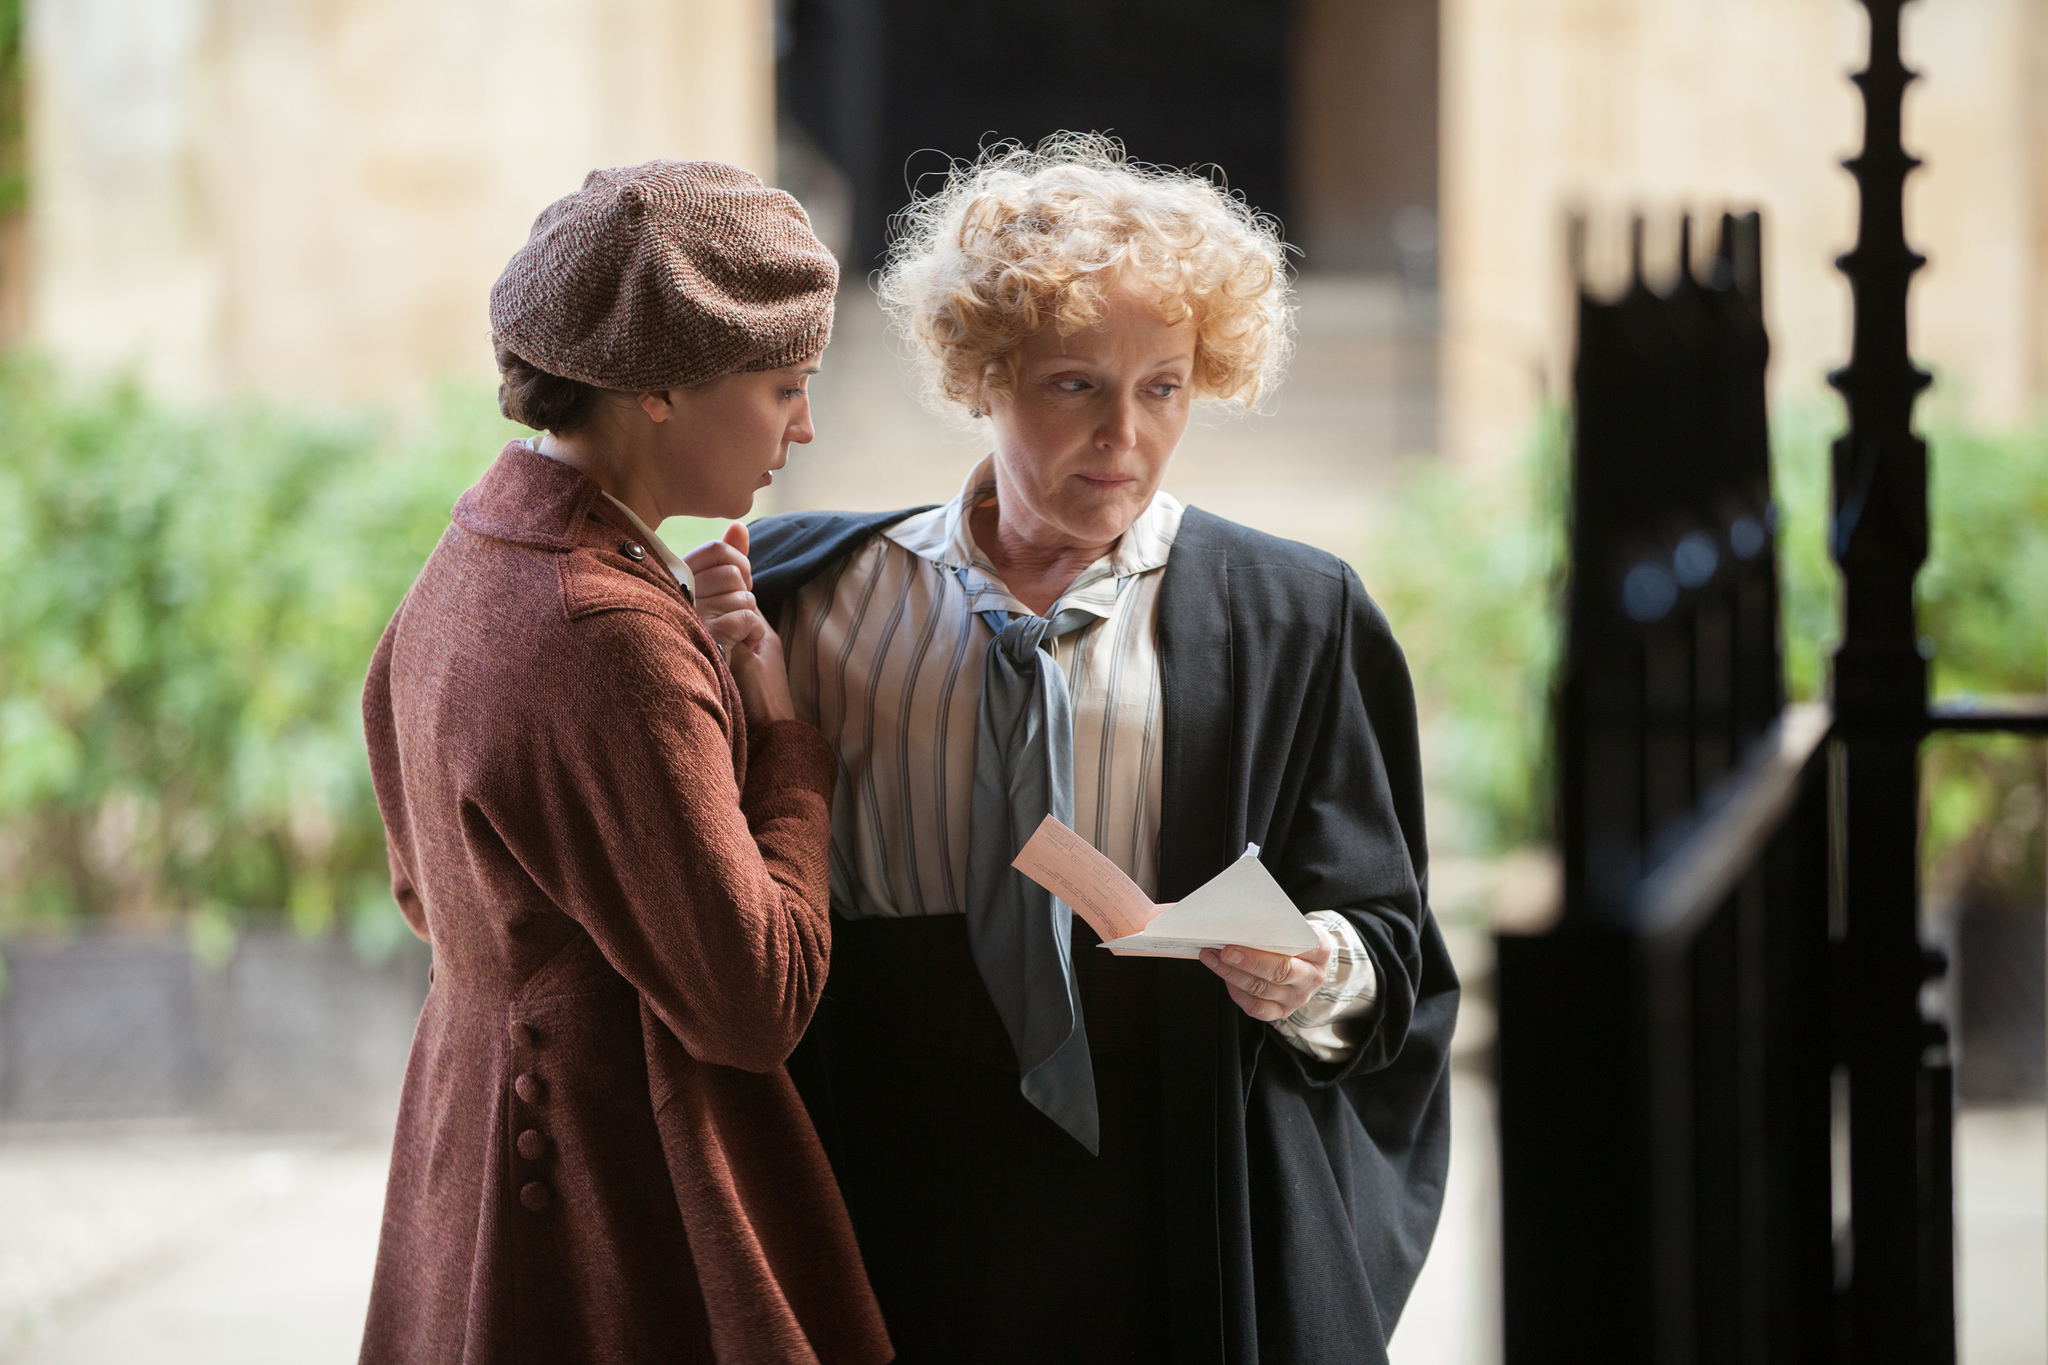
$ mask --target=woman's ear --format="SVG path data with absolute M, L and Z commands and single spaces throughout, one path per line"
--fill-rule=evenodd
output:
M 668 421 L 675 411 L 675 405 L 669 391 L 651 391 L 639 394 L 637 400 L 639 405 L 652 422 L 661 423 Z

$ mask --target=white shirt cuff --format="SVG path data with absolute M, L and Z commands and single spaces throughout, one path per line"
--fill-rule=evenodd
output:
M 1324 982 L 1300 1009 L 1272 1026 L 1290 1045 L 1322 1062 L 1339 1063 L 1348 1060 L 1357 1045 L 1346 1036 L 1345 1023 L 1369 1016 L 1378 1004 L 1378 979 L 1371 958 L 1354 924 L 1336 911 L 1317 911 L 1305 916 L 1325 930 L 1334 943 Z

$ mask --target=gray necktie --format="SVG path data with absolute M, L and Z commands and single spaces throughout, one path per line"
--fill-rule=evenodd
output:
M 1073 608 L 1048 618 L 983 612 L 996 636 L 986 649 L 980 698 L 967 877 L 967 926 L 975 961 L 1018 1056 L 1023 1096 L 1094 1154 L 1099 1154 L 1099 1119 L 1092 1069 L 1071 958 L 1071 909 L 1010 866 L 1022 845 L 1048 813 L 1070 826 L 1073 820 L 1073 719 L 1068 682 L 1055 660 L 1041 646 L 1098 618 Z

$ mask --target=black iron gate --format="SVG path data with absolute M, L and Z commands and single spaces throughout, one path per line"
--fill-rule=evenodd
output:
M 1505 1335 L 1508 1362 L 1953 1362 L 1950 1085 L 1946 1027 L 1922 1013 L 1922 986 L 1944 968 L 1918 935 L 1918 745 L 1932 729 L 2048 731 L 2048 707 L 1962 714 L 1929 707 L 1912 587 L 1927 547 L 1926 448 L 1911 429 L 1912 404 L 1928 380 L 1908 358 L 1905 291 L 1921 260 L 1905 245 L 1901 203 L 1911 159 L 1900 142 L 1899 0 L 1862 0 L 1871 17 L 1864 149 L 1850 164 L 1862 195 L 1858 246 L 1841 260 L 1856 299 L 1853 359 L 1833 380 L 1849 406 L 1850 430 L 1835 446 L 1832 548 L 1844 580 L 1845 617 L 1830 706 L 1783 705 L 1765 401 L 1758 219 L 1723 219 L 1712 267 L 1699 279 L 1685 249 L 1677 287 L 1659 294 L 1642 277 L 1615 301 L 1580 297 L 1569 640 L 1559 713 L 1560 827 L 1566 873 L 1564 914 L 1552 932 L 1498 941 Z

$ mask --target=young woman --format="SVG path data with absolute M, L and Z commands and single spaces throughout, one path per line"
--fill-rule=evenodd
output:
M 1196 401 L 1249 406 L 1278 380 L 1290 321 L 1274 225 L 1201 178 L 1137 167 L 1105 140 L 1064 137 L 1034 151 L 997 147 L 911 211 L 881 287 L 941 406 L 988 422 L 991 451 L 944 507 L 878 515 L 805 514 L 756 522 L 751 564 L 732 547 L 705 547 L 704 610 L 758 609 L 783 625 L 797 712 L 821 726 L 842 765 L 834 811 L 832 979 L 797 1072 L 840 1175 L 877 1293 L 903 1362 L 1376 1362 L 1383 1354 L 1438 1218 L 1448 1151 L 1447 1056 L 1458 986 L 1429 907 L 1415 711 L 1406 667 L 1385 620 L 1350 569 L 1333 557 L 1184 506 L 1159 489 Z M 1009 862 L 1048 812 L 1078 830 L 1159 902 L 1185 897 L 1253 844 L 1318 932 L 1322 946 L 1299 959 L 1235 947 L 1194 962 L 1117 958 Z
M 362 1359 L 366 1362 L 628 1361 L 885 1362 L 891 1354 L 830 1170 L 784 1065 L 818 1002 L 829 956 L 827 853 L 836 758 L 814 727 L 794 718 L 777 636 L 749 611 L 726 615 L 716 641 L 692 604 L 692 571 L 653 530 L 671 514 L 739 517 L 811 430 L 806 385 L 829 338 L 836 267 L 793 200 L 745 172 L 712 163 L 659 162 L 600 172 L 542 214 L 491 294 L 504 412 L 543 434 L 511 445 L 456 505 L 451 526 L 389 626 L 370 669 L 363 714 L 398 902 L 434 952 L 432 983 L 408 1067 Z

